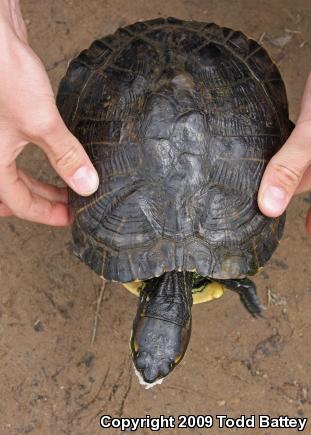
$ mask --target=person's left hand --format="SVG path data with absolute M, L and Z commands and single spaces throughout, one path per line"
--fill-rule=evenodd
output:
M 54 169 L 72 189 L 81 195 L 87 196 L 95 192 L 99 185 L 98 175 L 82 145 L 74 135 L 68 130 L 57 109 L 52 89 L 45 69 L 41 61 L 28 44 L 26 29 L 18 6 L 18 2 L 14 0 L 0 1 L 0 139 L 0 216 L 8 216 L 13 215 L 20 218 L 51 225 L 66 225 L 70 223 L 70 218 L 67 205 L 67 189 L 58 187 L 44 183 L 31 177 L 16 166 L 16 158 L 29 142 L 36 144 L 44 151 Z

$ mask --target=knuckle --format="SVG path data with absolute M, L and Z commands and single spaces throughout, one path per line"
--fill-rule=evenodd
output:
M 296 187 L 299 183 L 300 182 L 301 176 L 300 172 L 296 169 L 282 163 L 276 163 L 272 161 L 271 164 L 272 165 L 272 169 L 276 177 L 279 181 L 284 187 L 291 188 Z
M 59 121 L 57 115 L 54 110 L 47 111 L 45 110 L 33 117 L 30 123 L 28 118 L 27 121 L 23 127 L 23 131 L 25 131 L 26 135 L 32 138 L 40 140 L 45 140 L 51 136 L 56 129 Z
M 58 167 L 60 167 L 65 170 L 68 169 L 72 169 L 79 165 L 80 159 L 80 155 L 75 146 L 71 146 L 65 150 L 61 155 L 57 156 L 55 162 Z
M 45 114 L 45 116 L 38 120 L 38 130 L 40 133 L 42 137 L 47 137 L 53 133 L 57 127 L 57 125 L 59 121 L 57 114 L 53 111 L 52 112 Z
M 28 219 L 30 214 L 31 208 L 30 204 L 26 204 L 22 207 L 18 206 L 14 206 L 13 205 L 12 210 L 15 216 L 21 219 Z
M 28 215 L 28 210 L 24 210 L 17 208 L 19 209 L 14 208 L 16 209 L 13 209 L 14 215 L 17 217 L 21 219 L 27 219 Z
M 37 197 L 32 197 L 31 201 L 27 205 L 26 203 L 22 209 L 19 208 L 15 210 L 14 215 L 21 219 L 27 220 L 31 220 L 37 222 L 43 222 L 48 221 L 51 214 L 51 210 L 52 206 L 48 202 L 44 201 L 44 203 L 36 198 Z
M 57 110 L 47 102 L 44 108 L 42 105 L 36 107 L 31 111 L 32 117 L 26 117 L 24 121 L 25 125 L 24 127 L 32 130 L 36 133 L 42 135 L 52 132 L 55 127 L 55 125 L 59 122 Z

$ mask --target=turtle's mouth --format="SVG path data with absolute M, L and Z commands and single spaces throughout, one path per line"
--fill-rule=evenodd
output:
M 189 342 L 191 331 L 191 315 L 193 272 L 177 272 L 173 271 L 164 274 L 147 282 L 145 287 L 141 293 L 136 317 L 134 321 L 131 340 L 131 348 L 134 365 L 145 383 L 152 384 L 167 376 L 180 362 L 185 354 Z

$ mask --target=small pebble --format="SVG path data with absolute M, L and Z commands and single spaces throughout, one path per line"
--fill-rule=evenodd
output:
M 42 322 L 38 319 L 38 321 L 37 319 L 33 325 L 34 330 L 37 332 L 42 332 L 44 330 L 44 326 Z
M 225 400 L 219 400 L 218 402 L 217 400 L 217 405 L 220 406 L 225 406 L 226 402 Z

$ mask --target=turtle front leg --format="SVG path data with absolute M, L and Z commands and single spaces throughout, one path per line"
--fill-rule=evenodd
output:
M 136 317 L 133 323 L 131 342 L 131 348 L 134 365 L 141 381 L 150 384 L 158 383 L 163 378 L 168 375 L 181 360 L 185 354 L 191 333 L 191 318 L 192 296 L 193 272 L 166 272 L 161 276 L 147 281 L 145 286 L 141 292 Z
M 254 317 L 262 316 L 263 307 L 258 297 L 255 284 L 248 278 L 242 279 L 233 279 L 223 280 L 219 281 L 227 288 L 239 294 L 241 302 L 250 314 Z

